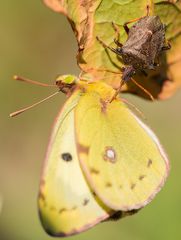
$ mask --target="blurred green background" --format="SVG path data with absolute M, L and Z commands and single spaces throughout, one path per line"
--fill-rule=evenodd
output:
M 0 2 L 0 79 L 1 83 L 0 92 L 1 101 L 0 112 L 0 154 L 0 202 L 2 195 L 3 203 L 0 215 L 0 240 L 48 240 L 53 239 L 44 232 L 39 221 L 37 209 L 37 198 L 41 169 L 52 125 L 57 113 L 66 97 L 61 94 L 41 105 L 13 119 L 9 119 L 9 113 L 39 100 L 53 92 L 53 90 L 13 81 L 11 76 L 18 74 L 37 80 L 49 83 L 53 82 L 57 74 L 72 73 L 76 75 L 79 71 L 76 64 L 76 41 L 66 18 L 46 8 L 41 1 L 6 0 Z M 181 90 L 173 98 L 163 102 L 151 103 L 133 96 L 128 96 L 129 100 L 145 113 L 149 123 L 160 139 L 170 158 L 171 164 L 171 172 L 168 180 L 164 188 L 151 203 L 136 215 L 121 220 L 117 222 L 108 222 L 100 224 L 86 232 L 71 238 L 83 240 L 96 239 L 134 240 L 181 239 L 181 165 L 181 113 L 180 109 L 181 95 Z

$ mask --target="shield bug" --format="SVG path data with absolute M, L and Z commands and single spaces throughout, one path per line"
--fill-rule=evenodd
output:
M 137 71 L 141 71 L 146 75 L 145 70 L 153 70 L 158 65 L 158 61 L 161 51 L 167 50 L 171 47 L 169 43 L 166 44 L 165 35 L 165 26 L 160 20 L 159 16 L 147 16 L 127 22 L 123 26 L 128 36 L 127 40 L 124 44 L 120 43 L 117 39 L 113 39 L 116 45 L 116 48 L 113 48 L 107 45 L 101 40 L 97 36 L 97 40 L 102 44 L 104 48 L 108 48 L 122 58 L 122 60 L 126 67 L 122 68 L 122 81 L 120 85 L 119 92 L 122 85 L 126 82 L 131 79 L 131 78 Z M 129 30 L 127 24 L 137 21 Z

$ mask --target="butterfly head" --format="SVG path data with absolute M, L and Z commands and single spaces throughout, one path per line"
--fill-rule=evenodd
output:
M 75 87 L 78 80 L 78 78 L 76 76 L 72 75 L 59 75 L 56 79 L 56 84 L 60 91 L 66 94 L 72 90 L 73 90 L 74 86 Z

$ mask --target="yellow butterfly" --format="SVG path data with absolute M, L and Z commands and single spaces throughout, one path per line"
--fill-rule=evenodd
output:
M 38 202 L 41 221 L 44 228 L 50 235 L 57 236 L 69 236 L 86 230 L 98 223 L 111 217 L 120 217 L 128 215 L 143 207 L 151 201 L 163 185 L 167 177 L 169 170 L 169 163 L 167 157 L 156 136 L 142 121 L 129 110 L 122 100 L 115 96 L 115 89 L 102 82 L 89 83 L 70 75 L 64 75 L 57 79 L 56 84 L 62 92 L 69 94 L 69 97 L 57 118 L 50 141 L 41 180 Z M 31 107 L 10 114 L 14 116 Z M 26 83 L 33 81 L 25 79 Z M 19 77 L 20 81 L 25 80 Z
M 167 157 L 156 136 L 139 118 L 134 115 L 118 97 L 112 100 L 116 92 L 111 87 L 102 82 L 92 83 L 81 81 L 77 83 L 77 79 L 73 76 L 63 76 L 58 79 L 57 84 L 66 93 L 70 83 L 72 93 L 57 118 L 51 138 L 49 146 L 41 182 L 39 198 L 39 205 L 41 221 L 46 231 L 50 234 L 56 236 L 68 236 L 86 230 L 101 221 L 109 217 L 118 210 L 125 211 L 129 211 L 141 208 L 150 202 L 163 185 L 169 172 L 169 163 Z
M 112 211 L 97 199 L 96 201 L 94 194 L 90 189 L 81 169 L 78 159 L 75 138 L 74 123 L 75 108 L 79 100 L 81 92 L 77 89 L 68 100 L 59 114 L 56 121 L 49 145 L 40 187 L 39 204 L 40 217 L 44 228 L 50 235 L 57 236 L 68 236 L 85 230 L 93 226 L 102 220 L 106 219 Z

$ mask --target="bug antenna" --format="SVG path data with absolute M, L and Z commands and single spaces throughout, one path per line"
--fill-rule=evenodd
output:
M 155 100 L 151 93 L 147 90 L 135 80 L 132 78 L 129 79 L 142 90 L 145 94 L 149 96 L 149 98 L 153 101 Z M 120 92 L 122 87 L 125 83 L 124 79 L 123 81 L 122 79 L 119 87 L 116 91 L 114 95 L 110 101 L 111 102 L 113 101 Z M 118 72 L 112 71 L 105 69 L 98 69 L 98 71 L 102 71 L 105 72 L 103 71 L 107 72 L 120 75 L 122 73 Z M 105 77 L 102 78 L 105 79 Z
M 59 93 L 59 91 L 56 92 L 47 97 L 42 100 L 38 101 L 38 102 L 33 104 L 29 106 L 14 112 L 10 114 L 10 117 L 14 117 L 32 108 L 42 103 L 51 98 Z
M 149 96 L 149 97 L 153 102 L 155 100 L 151 93 L 147 90 L 135 80 L 132 78 L 130 78 L 131 81 L 142 90 L 145 94 Z
M 14 74 L 13 79 L 16 80 L 24 82 L 29 83 L 40 86 L 47 87 L 58 87 L 54 84 L 47 84 L 36 81 L 34 81 L 30 79 L 22 77 L 22 76 L 15 75 Z
M 134 104 L 130 103 L 127 99 L 123 98 L 121 98 L 121 102 L 122 101 L 133 108 L 141 117 L 142 118 L 145 120 L 146 120 L 146 118 L 142 111 L 137 108 Z

